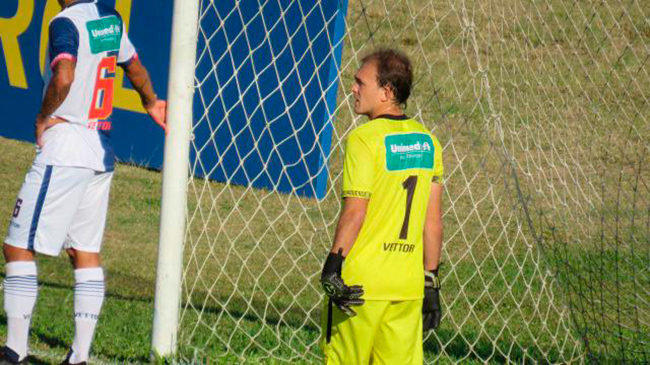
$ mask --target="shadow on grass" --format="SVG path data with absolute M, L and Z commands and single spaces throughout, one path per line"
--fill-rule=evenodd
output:
M 228 304 L 200 307 L 204 317 L 202 321 L 210 322 L 210 317 L 214 317 L 214 322 L 225 320 L 224 328 L 228 328 L 230 324 L 238 326 L 241 320 L 249 323 L 250 327 L 242 327 L 235 329 L 247 336 L 260 334 L 264 326 L 271 328 L 286 328 L 289 333 L 301 332 L 316 340 L 321 334 L 321 327 L 313 323 L 320 323 L 320 311 L 316 310 L 312 311 L 294 307 L 295 303 L 285 304 L 276 304 L 269 315 L 268 302 L 261 299 L 248 301 L 244 298 L 230 298 L 221 295 L 219 302 Z M 555 351 L 545 355 L 537 351 L 534 343 L 526 344 L 509 342 L 505 339 L 490 340 L 484 335 L 477 335 L 472 328 L 461 332 L 446 330 L 443 324 L 436 334 L 440 342 L 431 338 L 424 343 L 424 350 L 427 358 L 435 358 L 442 350 L 440 343 L 444 344 L 444 355 L 452 358 L 482 362 L 488 360 L 496 363 L 527 362 L 532 360 L 541 364 L 562 362 L 565 357 Z M 126 356 L 110 349 L 102 349 L 101 356 L 117 362 L 135 362 L 140 363 L 149 361 L 148 356 Z M 43 332 L 33 331 L 32 333 L 41 342 L 52 348 L 59 348 L 64 351 L 70 346 L 60 338 L 49 336 Z M 141 296 L 132 296 L 110 293 L 106 297 L 124 301 L 151 303 L 153 298 Z M 72 290 L 69 285 L 42 281 L 39 285 L 58 290 Z M 205 297 L 194 296 L 192 303 L 204 303 Z M 186 323 L 192 323 L 198 320 L 194 315 L 185 318 Z M 6 318 L 3 314 L 0 318 L 1 324 L 6 325 Z M 259 349 L 263 354 L 269 350 L 266 345 Z M 277 349 L 277 344 L 268 343 L 271 348 Z M 187 309 L 191 304 L 183 302 L 182 306 Z M 203 344 L 219 340 L 215 337 Z M 311 321 L 305 321 L 305 316 L 311 317 Z M 265 314 L 259 316 L 256 312 Z M 287 345 L 287 350 L 292 346 Z
M 48 365 L 52 363 L 46 361 L 40 360 L 36 357 L 31 355 L 27 357 L 27 362 L 28 364 L 41 365 Z
M 69 345 L 60 339 L 50 337 L 36 330 L 32 329 L 30 331 L 30 335 L 33 335 L 37 337 L 41 343 L 45 344 L 51 348 L 60 348 L 65 351 L 69 348 Z M 30 354 L 27 359 L 27 364 L 50 364 L 51 362 L 41 360 L 36 357 Z M 7 318 L 4 313 L 0 315 L 0 325 L 7 327 Z M 63 361 L 63 358 L 60 360 Z
M 110 290 L 107 290 L 105 294 L 105 298 L 111 298 L 119 300 L 127 301 L 144 302 L 153 303 L 154 299 L 153 297 L 147 296 L 123 295 Z M 73 286 L 54 282 L 42 281 L 39 278 L 38 285 L 53 289 L 57 289 L 68 290 L 73 291 Z M 5 279 L 5 273 L 0 274 L 0 279 Z
M 434 358 L 440 354 L 442 349 L 440 343 L 444 343 L 444 353 L 448 356 L 466 361 L 486 362 L 504 364 L 533 362 L 539 364 L 565 363 L 567 360 L 555 351 L 545 355 L 534 349 L 535 345 L 533 343 L 527 344 L 528 349 L 524 351 L 521 344 L 516 344 L 506 339 L 502 339 L 495 341 L 488 340 L 484 335 L 477 338 L 476 332 L 470 331 L 458 332 L 444 329 L 444 323 L 442 323 L 443 329 L 439 329 L 435 332 L 440 342 L 431 338 L 424 342 L 424 346 L 425 358 Z
M 71 344 L 64 335 L 52 334 L 47 327 L 44 329 L 38 326 L 32 325 L 29 335 L 36 339 L 36 342 L 44 345 L 51 350 L 61 350 L 61 352 L 65 352 L 70 348 Z M 149 363 L 148 355 L 139 356 L 135 355 L 127 356 L 123 353 L 119 353 L 119 349 L 113 349 L 104 347 L 99 351 L 93 351 L 94 355 L 106 359 L 112 363 Z M 105 297 L 117 302 L 122 302 L 145 303 L 153 305 L 153 298 L 145 297 L 124 295 L 107 292 Z M 73 289 L 71 285 L 45 281 L 39 281 L 39 285 L 55 292 L 66 292 L 73 293 Z M 30 355 L 29 364 L 50 364 L 50 361 L 42 361 Z M 0 326 L 7 327 L 7 319 L 3 311 L 0 315 Z M 73 322 L 71 314 L 68 321 Z M 4 278 L 5 274 L 0 274 L 0 278 Z M 54 294 L 51 292 L 45 294 Z
M 320 333 L 320 327 L 310 324 L 305 324 L 304 321 L 305 316 L 311 314 L 302 310 L 292 309 L 281 311 L 286 314 L 281 317 L 273 314 L 262 317 L 251 313 L 250 310 L 243 311 L 235 308 L 255 308 L 259 312 L 268 312 L 266 302 L 260 300 L 246 301 L 242 299 L 234 299 L 221 296 L 220 301 L 227 302 L 226 309 L 222 306 L 210 306 L 202 307 L 201 311 L 208 314 L 218 316 L 224 313 L 228 314 L 231 318 L 242 319 L 251 322 L 260 322 L 272 327 L 283 326 L 295 330 L 304 330 L 311 333 Z M 194 303 L 203 303 L 205 298 L 195 298 L 191 302 L 183 301 L 180 308 L 198 307 L 191 304 Z M 320 324 L 320 316 L 312 319 Z M 282 305 L 276 305 L 276 308 L 284 309 Z M 273 310 L 277 313 L 281 310 Z
M 452 358 L 469 361 L 503 363 L 501 364 L 534 362 L 540 364 L 563 363 L 573 354 L 562 354 L 555 348 L 545 355 L 537 349 L 537 344 L 533 342 L 522 343 L 521 339 L 500 338 L 495 341 L 490 340 L 485 334 L 478 335 L 472 327 L 460 332 L 445 328 L 445 323 L 436 333 L 438 340 L 431 337 L 424 343 L 425 358 L 435 358 L 441 353 Z M 314 314 L 319 312 L 307 313 L 302 310 L 289 309 L 280 307 L 275 311 L 283 313 L 282 317 L 275 315 L 267 315 L 262 317 L 237 308 L 259 308 L 258 312 L 264 313 L 264 303 L 259 300 L 255 300 L 250 303 L 242 299 L 227 298 L 222 295 L 221 300 L 229 303 L 225 306 L 208 306 L 201 308 L 204 317 L 202 321 L 210 322 L 210 318 L 205 318 L 206 315 L 213 316 L 215 322 L 219 321 L 224 328 L 228 328 L 232 325 L 238 326 L 242 319 L 253 326 L 248 329 L 241 327 L 234 329 L 249 336 L 253 333 L 260 333 L 263 326 L 287 328 L 291 334 L 299 331 L 309 333 L 315 338 L 321 337 L 321 327 L 305 323 L 304 316 L 309 314 L 317 324 L 320 320 L 320 315 Z M 220 342 L 216 335 L 211 339 L 206 340 L 205 335 L 199 335 L 200 341 L 204 346 L 213 341 Z M 193 324 L 197 319 L 192 316 L 186 317 L 185 322 Z M 194 299 L 193 303 L 203 303 L 203 300 Z M 184 302 L 182 307 L 187 308 L 190 304 Z M 272 344 L 271 348 L 277 348 L 278 344 Z M 223 314 L 227 315 L 225 321 Z M 445 345 L 443 350 L 441 343 Z
M 35 336 L 39 342 L 46 345 L 51 349 L 60 349 L 64 352 L 68 351 L 71 345 L 60 338 L 50 336 L 36 328 L 30 328 L 30 336 Z M 117 363 L 148 363 L 149 361 L 148 357 L 144 356 L 139 357 L 135 356 L 128 357 L 114 352 L 104 350 L 101 352 L 101 356 Z M 43 364 L 51 364 L 51 362 L 39 359 L 31 354 L 28 358 L 28 364 L 34 364 L 38 365 Z M 0 325 L 7 327 L 7 319 L 6 315 L 2 314 L 0 316 Z M 59 360 L 63 361 L 63 357 Z

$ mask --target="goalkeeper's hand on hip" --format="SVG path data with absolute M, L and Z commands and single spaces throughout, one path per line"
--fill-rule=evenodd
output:
M 438 270 L 432 270 L 434 271 L 425 272 L 425 278 L 424 297 L 422 310 L 423 316 L 423 330 L 426 331 L 438 328 L 442 315 L 442 311 L 439 298 L 440 282 L 438 276 Z
M 351 307 L 363 305 L 365 301 L 361 298 L 364 293 L 362 286 L 359 285 L 347 286 L 342 279 L 340 274 L 344 258 L 341 253 L 341 248 L 337 254 L 331 253 L 328 256 L 323 269 L 321 277 L 321 284 L 325 292 L 333 303 L 345 314 L 349 316 L 355 316 L 356 312 Z

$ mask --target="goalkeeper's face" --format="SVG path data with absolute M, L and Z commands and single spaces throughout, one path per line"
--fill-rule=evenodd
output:
M 351 91 L 352 91 L 354 99 L 354 109 L 355 113 L 368 116 L 372 119 L 376 113 L 387 101 L 390 102 L 390 98 L 386 94 L 386 88 L 380 87 L 377 81 L 377 67 L 375 62 L 365 62 L 360 68 L 355 75 L 355 81 Z

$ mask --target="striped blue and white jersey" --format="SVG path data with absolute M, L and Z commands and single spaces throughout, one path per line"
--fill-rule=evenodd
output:
M 55 125 L 43 134 L 43 149 L 37 149 L 36 162 L 51 165 L 85 167 L 100 171 L 112 171 L 114 156 L 110 141 L 111 119 L 113 107 L 114 80 L 118 65 L 127 65 L 137 58 L 137 54 L 127 35 L 121 15 L 112 8 L 93 0 L 79 0 L 64 9 L 52 19 L 49 25 L 49 42 L 48 49 L 50 65 L 44 76 L 46 89 L 52 75 L 52 71 L 57 63 L 64 59 L 72 60 L 76 63 L 73 83 L 65 100 L 51 116 L 69 122 Z

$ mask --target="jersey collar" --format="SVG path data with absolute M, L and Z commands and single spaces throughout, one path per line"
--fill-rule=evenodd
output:
M 380 115 L 373 119 L 386 119 L 400 121 L 409 119 L 406 115 L 402 114 L 403 115 L 397 115 L 384 114 Z
M 78 0 L 67 6 L 67 8 L 72 7 L 72 6 L 84 3 L 93 3 L 97 0 Z

